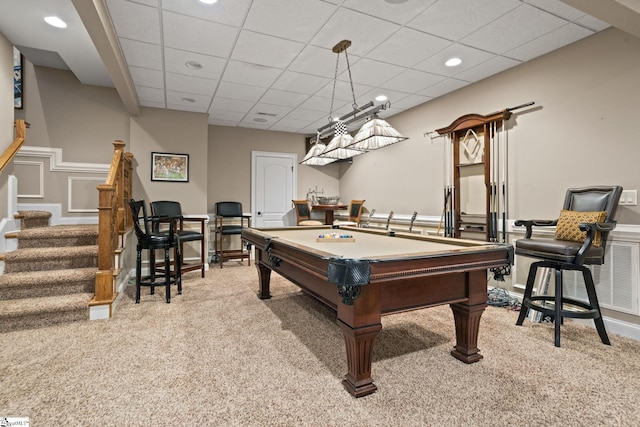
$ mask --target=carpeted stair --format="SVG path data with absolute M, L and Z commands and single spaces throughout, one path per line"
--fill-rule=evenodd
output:
M 42 327 L 57 323 L 89 319 L 88 303 L 94 295 L 95 275 L 97 270 L 98 236 L 98 225 L 70 225 L 48 226 L 51 213 L 40 211 L 24 211 L 15 216 L 21 220 L 21 230 L 5 237 L 18 239 L 18 249 L 1 255 L 4 262 L 4 274 L 0 276 L 0 333 L 12 330 Z

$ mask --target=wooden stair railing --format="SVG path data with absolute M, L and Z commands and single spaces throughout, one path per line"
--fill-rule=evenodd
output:
M 132 227 L 132 218 L 127 213 L 127 202 L 132 196 L 132 166 L 133 154 L 124 151 L 125 143 L 119 140 L 113 141 L 114 153 L 106 182 L 97 186 L 99 194 L 98 219 L 98 268 L 95 281 L 95 295 L 89 304 L 90 306 L 109 305 L 109 317 L 112 317 L 112 304 L 117 296 L 116 282 L 120 269 L 120 262 L 116 262 L 121 245 L 120 240 L 126 230 Z
M 19 119 L 14 122 L 15 132 L 15 139 L 4 152 L 0 156 L 0 172 L 2 172 L 6 166 L 10 163 L 20 149 L 24 143 L 26 139 L 26 130 L 29 126 L 29 124 L 23 120 Z

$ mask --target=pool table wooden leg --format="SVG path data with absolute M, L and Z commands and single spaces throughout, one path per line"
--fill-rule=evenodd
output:
M 467 286 L 468 292 L 466 301 L 458 303 L 450 304 L 454 317 L 456 333 L 456 344 L 451 353 L 454 357 L 466 363 L 473 363 L 478 361 L 484 357 L 479 352 L 477 345 L 480 321 L 482 315 L 487 305 L 487 274 L 486 270 L 476 270 L 466 273 Z
M 356 328 L 350 326 L 338 319 L 338 323 L 343 332 L 345 340 L 346 347 L 348 371 L 342 383 L 348 392 L 355 397 L 362 397 L 374 392 L 378 389 L 373 383 L 371 376 L 372 358 L 372 350 L 375 338 L 382 328 L 382 324 L 377 324 Z
M 259 283 L 259 288 L 258 297 L 261 299 L 267 299 L 271 298 L 270 289 L 270 283 L 271 269 L 265 266 L 260 262 L 260 258 L 256 257 L 256 261 L 255 264 L 258 271 Z
M 454 357 L 468 364 L 476 362 L 483 358 L 479 351 L 477 344 L 480 320 L 482 314 L 487 304 L 483 303 L 475 305 L 470 305 L 462 303 L 459 303 L 450 305 L 454 315 L 456 334 L 456 344 L 451 353 Z

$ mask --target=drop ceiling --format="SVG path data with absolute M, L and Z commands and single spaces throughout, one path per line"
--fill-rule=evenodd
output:
M 207 113 L 210 124 L 311 134 L 327 123 L 331 106 L 337 55 L 330 49 L 340 41 L 346 38 L 353 43 L 347 50 L 357 104 L 362 105 L 380 95 L 387 95 L 391 105 L 380 116 L 387 117 L 431 100 L 606 29 L 609 24 L 557 0 L 219 0 L 210 6 L 197 0 L 105 0 L 105 5 L 122 55 L 140 105 L 144 106 Z M 112 86 L 115 79 L 106 69 L 71 0 L 3 0 L 4 13 L 0 19 L 0 30 L 34 64 L 62 68 L 60 60 L 85 84 Z M 334 116 L 351 112 L 353 101 L 345 56 L 340 56 L 333 106 Z M 49 27 L 42 19 L 48 14 L 57 15 L 70 25 L 64 30 Z M 454 56 L 463 59 L 458 67 L 446 67 L 443 62 Z

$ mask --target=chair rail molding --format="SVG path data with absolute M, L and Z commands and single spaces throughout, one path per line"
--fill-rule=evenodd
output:
M 50 171 L 55 172 L 74 172 L 97 173 L 109 173 L 110 164 L 89 163 L 67 162 L 63 161 L 62 153 L 62 149 L 58 148 L 27 146 L 23 146 L 17 154 L 17 156 L 32 157 L 42 157 L 49 158 Z

